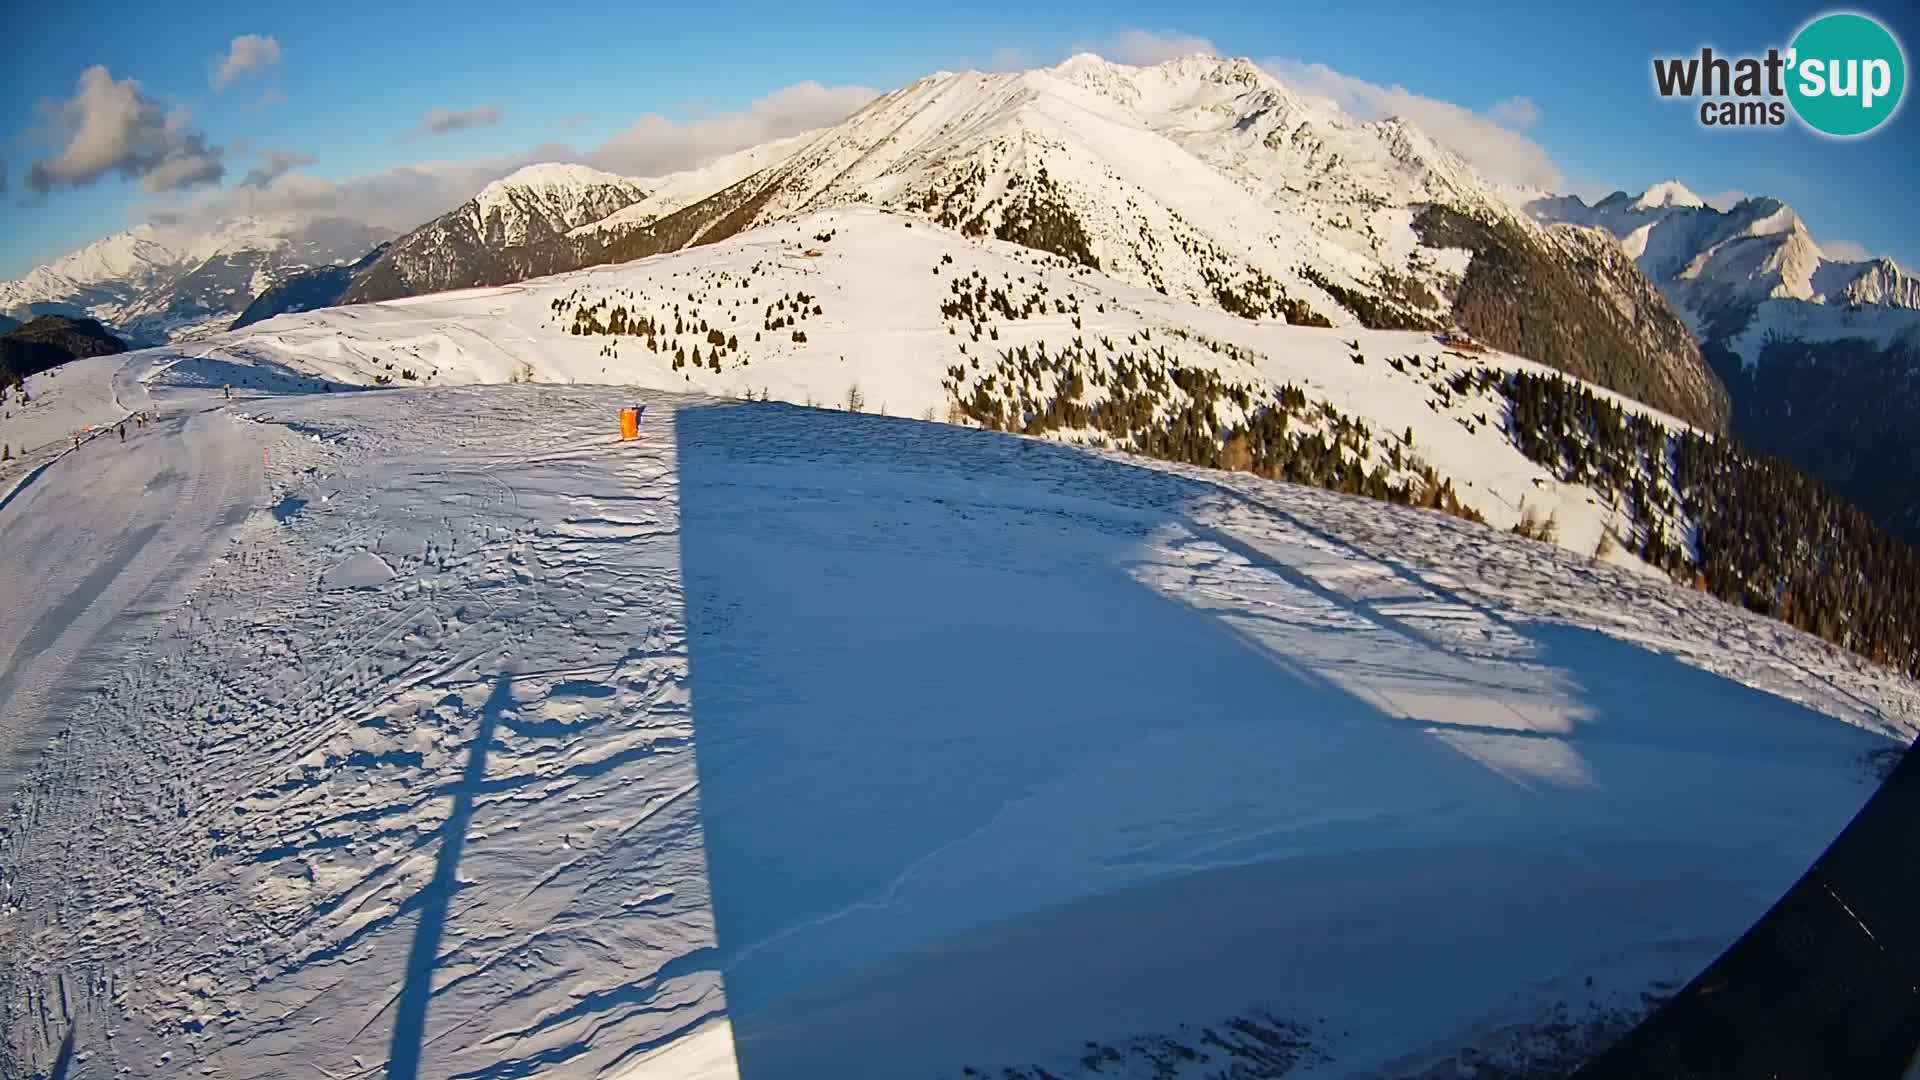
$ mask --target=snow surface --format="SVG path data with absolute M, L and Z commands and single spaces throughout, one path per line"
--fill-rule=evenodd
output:
M 1089 1039 L 1121 1048 L 1100 1076 L 1154 1075 L 1134 1046 L 1257 1014 L 1301 1033 L 1303 1078 L 1417 1070 L 1501 1029 L 1626 1008 L 1693 975 L 1790 884 L 1873 789 L 1872 760 L 1920 731 L 1920 688 L 1829 645 L 1703 596 L 1452 518 L 1273 483 L 941 424 L 606 386 L 469 386 L 320 393 L 298 373 L 363 363 L 369 337 L 331 354 L 276 319 L 261 353 L 308 363 L 248 372 L 241 337 L 205 358 L 157 351 L 110 358 L 122 367 L 35 390 L 50 410 L 71 386 L 79 414 L 140 385 L 163 423 L 61 456 L 0 508 L 1 677 L 44 696 L 0 695 L 0 732 L 21 760 L 0 845 L 0 1072 L 44 1070 L 72 1032 L 72 1076 L 937 1076 L 1036 1065 L 1078 1077 Z M 450 336 L 448 313 L 414 306 L 323 315 L 337 334 L 358 317 Z M 612 439 L 616 408 L 649 402 L 640 443 Z M 559 371 L 588 357 L 542 344 Z
M 1884 350 L 1898 344 L 1920 349 L 1920 312 L 1907 308 L 1879 305 L 1848 307 L 1806 304 L 1787 300 L 1771 300 L 1758 305 L 1743 331 L 1726 341 L 1727 348 L 1740 358 L 1747 369 L 1756 366 L 1768 341 L 1775 339 L 1817 342 L 1856 339 L 1867 341 Z
M 46 1063 L 69 1018 L 83 1026 L 81 1076 L 215 1068 L 224 1076 L 268 1076 L 412 1060 L 420 1077 L 563 1059 L 575 1074 L 620 1062 L 718 1012 L 718 976 L 700 958 L 710 939 L 686 698 L 669 439 L 608 459 L 593 398 L 540 394 L 542 427 L 508 459 L 469 439 L 516 430 L 523 405 L 505 392 L 312 396 L 282 416 L 201 388 L 188 358 L 171 373 L 190 386 L 155 390 L 167 423 L 120 444 L 93 442 L 41 475 L 1 514 L 10 614 L 0 648 L 12 686 L 45 687 L 87 707 L 48 708 L 7 693 L 4 730 L 63 725 L 48 765 L 18 791 L 4 846 L 9 1043 Z M 433 1039 L 421 1058 L 428 971 L 436 971 Z M 105 575 L 115 552 L 133 552 L 133 566 Z M 69 576 L 89 582 L 91 597 L 63 587 Z M 49 566 L 74 568 L 40 586 Z

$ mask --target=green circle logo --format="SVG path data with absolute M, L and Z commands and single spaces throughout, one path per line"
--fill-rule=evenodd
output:
M 1791 42 L 1788 98 L 1801 120 L 1816 131 L 1835 137 L 1855 137 L 1875 130 L 1895 113 L 1904 94 L 1905 60 L 1900 44 L 1886 28 L 1870 17 L 1853 13 L 1836 13 L 1819 17 L 1805 26 Z

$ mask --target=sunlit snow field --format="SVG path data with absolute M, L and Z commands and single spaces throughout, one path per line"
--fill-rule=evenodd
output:
M 1289 1076 L 1412 1075 L 1468 1046 L 1552 1019 L 1632 1013 L 1695 973 L 1793 881 L 1873 789 L 1878 759 L 1920 730 L 1916 688 L 1812 638 L 1653 579 L 1455 519 L 1299 488 L 910 420 L 590 386 L 323 392 L 289 371 L 222 401 L 228 371 L 188 357 L 148 384 L 156 359 L 135 353 L 63 369 L 79 414 L 156 407 L 160 422 L 50 458 L 0 509 L 0 731 L 10 747 L 0 932 L 7 1068 L 49 1071 L 69 1036 L 68 1077 L 958 1076 L 964 1067 L 1084 1074 L 1090 1045 L 1113 1052 L 1099 1075 L 1151 1075 L 1151 1048 L 1171 1041 L 1204 1052 L 1173 1075 L 1287 1055 Z M 615 410 L 648 400 L 641 443 L 613 441 Z

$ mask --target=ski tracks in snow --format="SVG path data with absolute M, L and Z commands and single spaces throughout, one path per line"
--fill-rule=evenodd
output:
M 654 394 L 641 444 L 612 440 L 618 389 L 500 386 L 257 399 L 180 413 L 112 460 L 82 449 L 0 514 L 0 531 L 36 529 L 15 579 L 40 616 L 3 627 L 0 682 L 80 696 L 12 806 L 1 854 L 0 1074 L 45 1070 L 68 1042 L 81 1073 L 485 1077 L 616 1072 L 692 1033 L 708 1049 L 777 994 L 987 922 L 1199 870 L 1374 847 L 1501 843 L 1643 860 L 1684 885 L 1701 873 L 1698 852 L 1761 846 L 1768 854 L 1695 935 L 1705 949 L 1797 871 L 1866 789 L 1842 760 L 1863 731 L 1830 730 L 1706 674 L 1716 673 L 1886 736 L 1910 737 L 1920 722 L 1911 687 L 1811 638 L 1657 582 L 1417 511 L 1238 477 L 926 424 L 763 405 L 684 410 Z M 703 776 L 695 774 L 692 663 L 701 667 Z
M 270 493 L 242 500 L 254 512 L 186 603 L 172 609 L 145 658 L 103 689 L 43 764 L 25 801 L 35 827 L 15 829 L 0 857 L 8 885 L 7 1060 L 27 1070 L 48 1065 L 70 1027 L 91 1073 L 214 1070 L 227 1077 L 286 1076 L 291 1060 L 337 1078 L 413 1069 L 421 1076 L 507 1077 L 561 1062 L 584 1073 L 612 1065 L 723 1014 L 701 845 L 683 640 L 671 412 L 656 410 L 642 445 L 614 444 L 605 394 L 494 388 L 485 391 L 317 396 L 247 404 L 262 415 L 202 417 L 265 442 Z M 234 452 L 232 459 L 259 471 L 258 452 Z M 31 808 L 64 799 L 57 816 Z

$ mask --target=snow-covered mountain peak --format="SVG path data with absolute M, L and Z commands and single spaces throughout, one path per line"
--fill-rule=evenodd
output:
M 494 246 L 519 246 L 544 237 L 564 234 L 572 229 L 606 217 L 645 198 L 649 192 L 634 179 L 577 164 L 550 162 L 526 166 L 482 189 L 459 215 L 469 220 L 472 230 Z
M 633 179 L 576 163 L 544 162 L 525 166 L 506 176 L 487 185 L 477 198 L 483 201 L 490 196 L 497 198 L 507 191 L 514 189 L 529 189 L 569 191 L 589 190 L 595 187 L 630 185 L 634 183 Z
M 623 178 L 601 177 L 619 204 L 584 225 L 579 215 L 551 215 L 511 177 L 468 207 L 396 243 L 342 294 L 342 303 L 385 300 L 643 258 L 836 208 L 863 205 L 919 216 L 973 239 L 1004 239 L 1174 299 L 1211 306 L 1249 319 L 1335 326 L 1439 327 L 1452 320 L 1470 261 L 1497 243 L 1515 259 L 1589 274 L 1590 253 L 1563 243 L 1517 211 L 1511 195 L 1408 120 L 1361 123 L 1334 106 L 1298 94 L 1247 59 L 1194 55 L 1140 67 L 1082 53 L 1052 67 L 1026 71 L 937 73 L 881 96 L 843 121 L 791 148 L 742 158 L 675 184 L 672 198 L 619 191 Z M 1599 272 L 1628 278 L 1604 286 L 1620 304 L 1589 308 L 1590 290 L 1568 302 L 1596 321 L 1584 342 L 1607 340 L 1663 372 L 1640 390 L 1707 426 L 1717 425 L 1712 380 L 1678 320 L 1624 257 Z M 507 222 L 545 221 L 553 243 L 531 225 L 524 241 Z M 1509 342 L 1553 361 L 1554 344 Z M 481 203 L 501 199 L 501 224 L 495 226 Z
M 1862 263 L 1829 263 L 1830 267 L 1847 272 L 1846 282 L 1836 292 L 1837 301 L 1850 306 L 1878 305 L 1911 309 L 1920 308 L 1920 279 L 1909 274 L 1892 259 L 1881 257 Z
M 527 252 L 544 244 L 564 244 L 572 230 L 605 219 L 647 198 L 651 191 L 642 181 L 574 163 L 548 162 L 526 166 L 484 187 L 473 199 L 401 237 L 362 270 L 337 299 L 349 304 L 448 288 L 461 276 L 478 274 L 510 280 L 532 275 Z
M 1091 51 L 1084 51 L 1075 54 L 1048 70 L 1053 74 L 1071 81 L 1083 79 L 1101 79 L 1117 73 L 1123 68 L 1130 71 L 1138 69 L 1108 60 Z
M 529 198 L 548 204 L 563 205 L 591 198 L 597 193 L 609 190 L 635 192 L 644 198 L 644 192 L 637 180 L 574 163 L 546 162 L 526 166 L 483 187 L 473 201 L 484 213 L 500 207 L 518 205 Z
M 1733 216 L 1744 223 L 1741 232 L 1747 236 L 1759 236 L 1797 234 L 1806 235 L 1808 230 L 1795 211 L 1775 198 L 1757 198 L 1745 201 L 1737 206 Z
M 1094 53 L 1080 53 L 1052 68 L 1024 72 L 1021 80 L 1043 94 L 1055 87 L 1051 84 L 1060 83 L 1082 89 L 1131 109 L 1141 104 L 1141 94 L 1135 80 L 1141 69 L 1108 61 Z
M 1590 206 L 1574 195 L 1533 200 L 1525 207 L 1536 219 L 1585 226 L 1611 235 L 1686 319 L 1736 403 L 1734 432 L 1741 440 L 1818 474 L 1849 500 L 1910 538 L 1920 535 L 1920 489 L 1903 462 L 1885 457 L 1884 448 L 1908 438 L 1920 413 L 1920 384 L 1914 377 L 1920 350 L 1920 281 L 1889 259 L 1849 260 L 1821 247 L 1802 218 L 1779 198 L 1751 196 L 1724 210 L 1688 202 L 1675 182 L 1656 186 L 1638 198 L 1617 192 Z
M 1676 180 L 1655 185 L 1636 198 L 1618 191 L 1590 206 L 1576 197 L 1538 199 L 1527 204 L 1531 214 L 1542 220 L 1592 226 L 1613 234 L 1636 263 L 1712 336 L 1724 336 L 1745 325 L 1755 306 L 1770 301 L 1799 301 L 1843 307 L 1870 305 L 1920 307 L 1920 285 L 1895 265 L 1835 260 L 1824 253 L 1799 213 L 1776 197 L 1752 196 L 1723 211 L 1710 206 Z
M 14 280 L 0 283 L 0 311 L 19 317 L 45 312 L 90 316 L 110 326 L 117 335 L 139 344 L 199 333 L 210 325 L 224 327 L 253 297 L 287 275 L 305 268 L 352 261 L 391 233 L 337 217 L 309 219 L 280 215 L 231 218 L 199 230 L 180 225 L 142 224 L 100 240 Z
M 272 250 L 287 243 L 289 237 L 299 232 L 305 223 L 301 220 L 290 216 L 245 216 L 220 222 L 208 231 L 183 238 L 178 245 L 184 256 L 202 261 L 226 253 L 247 250 Z
M 12 300 L 12 293 L 31 294 L 40 286 L 77 283 L 84 284 L 116 279 L 147 279 L 161 268 L 179 261 L 180 253 L 162 239 L 158 228 L 144 223 L 127 230 L 107 236 L 55 261 L 35 269 L 17 281 L 0 284 L 0 304 Z
M 1198 109 L 1234 114 L 1236 119 L 1279 105 L 1298 111 L 1305 103 L 1251 60 L 1197 53 L 1142 67 L 1110 61 L 1091 53 L 1081 53 L 1054 67 L 1031 73 L 1085 89 L 1134 109 L 1149 117 Z
M 1677 180 L 1670 180 L 1651 186 L 1632 203 L 1636 209 L 1652 209 L 1672 207 L 1698 208 L 1707 205 L 1703 199 Z

